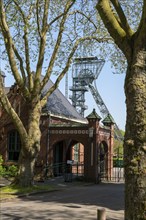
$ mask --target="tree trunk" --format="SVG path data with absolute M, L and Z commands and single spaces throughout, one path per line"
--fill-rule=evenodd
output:
M 22 137 L 21 138 L 21 150 L 19 158 L 19 168 L 18 175 L 16 181 L 18 185 L 25 187 L 30 186 L 33 184 L 34 168 L 35 162 L 37 157 L 40 150 L 40 142 L 41 134 L 39 126 L 40 124 L 41 109 L 39 105 L 38 105 L 34 107 L 34 108 L 30 106 L 29 107 L 28 121 L 26 131 L 27 129 L 27 139 L 23 140 L 25 139 Z
M 139 54 L 136 50 L 135 54 L 137 54 L 133 60 L 133 64 L 128 66 L 127 73 L 125 81 L 125 88 L 127 111 L 126 129 L 124 146 L 125 164 L 125 220 L 146 220 L 146 58 L 145 51 L 140 51 Z
M 16 184 L 18 184 L 20 186 L 24 187 L 28 187 L 32 185 L 33 185 L 34 168 L 35 160 L 36 158 L 31 156 L 27 154 L 22 155 L 24 156 L 20 156 L 19 163 L 19 169 L 18 176 L 16 178 Z

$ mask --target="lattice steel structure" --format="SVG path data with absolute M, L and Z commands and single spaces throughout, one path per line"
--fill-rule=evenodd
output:
M 70 96 L 71 101 L 72 99 L 72 104 L 83 117 L 84 113 L 87 108 L 88 108 L 85 104 L 85 92 L 90 91 L 104 119 L 107 115 L 111 115 L 107 107 L 103 101 L 97 89 L 96 82 L 97 77 L 98 79 L 99 74 L 101 71 L 105 62 L 103 59 L 99 59 L 96 57 L 83 57 L 81 58 L 75 58 L 73 63 L 72 70 L 73 85 L 70 89 L 72 92 L 72 96 Z M 121 133 L 118 127 L 115 122 L 116 137 L 121 139 Z
M 103 66 L 105 61 L 97 58 L 98 57 L 85 57 L 81 58 L 75 58 L 74 61 L 72 68 L 72 71 L 73 85 L 70 89 L 72 92 L 72 96 L 70 97 L 72 101 L 72 105 L 76 108 L 81 115 L 84 116 L 84 113 L 87 108 L 87 107 L 85 104 L 85 91 L 86 93 L 89 89 L 90 88 L 89 85 L 92 85 L 93 81 L 95 81 L 97 78 Z

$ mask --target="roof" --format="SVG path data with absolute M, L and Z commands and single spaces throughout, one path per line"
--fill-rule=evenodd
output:
M 109 114 L 104 118 L 105 119 L 101 122 L 106 125 L 107 124 L 114 124 L 115 123 L 114 120 L 110 114 Z
M 96 119 L 100 120 L 102 118 L 97 114 L 95 109 L 93 109 L 92 113 L 91 113 L 85 118 L 90 119 Z
M 77 111 L 71 104 L 67 99 L 61 92 L 59 89 L 56 89 L 48 98 L 47 105 L 46 103 L 45 111 L 52 113 L 59 116 L 63 116 L 68 118 L 71 119 L 75 119 L 75 120 L 80 122 L 87 123 L 87 120 L 80 115 Z M 43 92 L 44 94 L 50 88 L 53 86 L 53 82 L 50 80 L 49 80 L 44 89 Z

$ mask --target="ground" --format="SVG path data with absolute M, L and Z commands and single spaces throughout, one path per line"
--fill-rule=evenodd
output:
M 90 184 L 83 184 L 74 182 L 70 183 L 65 183 L 60 177 L 59 179 L 46 182 L 46 184 L 52 184 L 56 186 L 56 189 L 60 189 L 52 192 L 30 195 L 24 197 L 16 198 L 12 200 L 2 202 L 0 207 L 1 217 L 0 219 L 5 220 L 35 220 L 39 219 L 46 220 L 67 220 L 65 219 L 80 220 L 82 219 L 87 220 L 97 220 L 97 208 L 102 207 L 106 208 L 107 220 L 124 220 L 124 184 L 120 183 L 112 183 Z

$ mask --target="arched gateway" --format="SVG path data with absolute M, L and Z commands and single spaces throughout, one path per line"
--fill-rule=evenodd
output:
M 106 166 L 105 172 L 108 179 L 110 179 L 112 175 L 111 171 L 113 166 L 111 158 L 113 153 L 113 121 L 109 115 L 100 123 L 101 118 L 99 117 L 94 108 L 92 113 L 85 118 L 83 118 L 63 95 L 57 88 L 49 97 L 46 105 L 42 112 L 40 123 L 41 135 L 41 148 L 38 157 L 36 160 L 36 170 L 40 170 L 44 167 L 50 167 L 58 163 L 67 164 L 68 161 L 72 161 L 77 162 L 80 166 L 78 171 L 83 173 L 86 180 L 97 182 L 102 172 L 101 161 L 102 155 L 102 150 L 106 151 L 106 158 L 104 154 L 104 162 Z M 19 135 L 14 125 L 11 120 L 2 108 L 0 108 L 0 117 L 1 121 L 0 126 L 0 153 L 3 157 L 5 163 L 17 163 L 21 146 L 19 139 Z M 16 109 L 19 109 L 21 119 L 24 125 L 26 121 L 28 110 L 20 93 L 18 95 L 18 88 L 15 83 L 8 92 L 9 101 L 16 104 Z M 62 172 L 61 168 L 54 168 L 51 175 L 55 175 Z M 44 90 L 44 93 L 54 84 L 49 80 Z M 106 146 L 103 150 L 102 146 Z M 71 171 L 75 173 L 75 169 Z
M 100 122 L 100 118 L 94 108 L 93 111 L 90 115 L 87 116 L 86 124 L 78 121 L 71 121 L 63 119 L 63 118 L 58 120 L 55 116 L 51 114 L 46 116 L 44 115 L 44 121 L 49 123 L 48 126 L 45 123 L 42 127 L 42 136 L 41 151 L 38 159 L 49 167 L 54 167 L 51 171 L 50 175 L 61 175 L 64 171 L 63 169 L 67 162 L 72 160 L 74 164 L 78 163 L 80 172 L 83 174 L 86 181 L 92 181 L 96 182 L 99 180 L 102 170 L 100 169 L 102 156 L 102 150 L 104 150 L 104 154 L 109 155 L 111 157 L 113 149 L 113 121 L 106 123 L 106 126 L 101 126 Z M 109 180 L 111 178 L 111 174 L 110 170 L 112 169 L 111 158 L 107 157 L 107 162 L 106 160 L 107 167 L 106 172 L 106 176 Z M 72 170 L 73 174 L 77 168 L 73 165 Z M 45 119 L 45 117 L 48 117 L 48 120 Z

